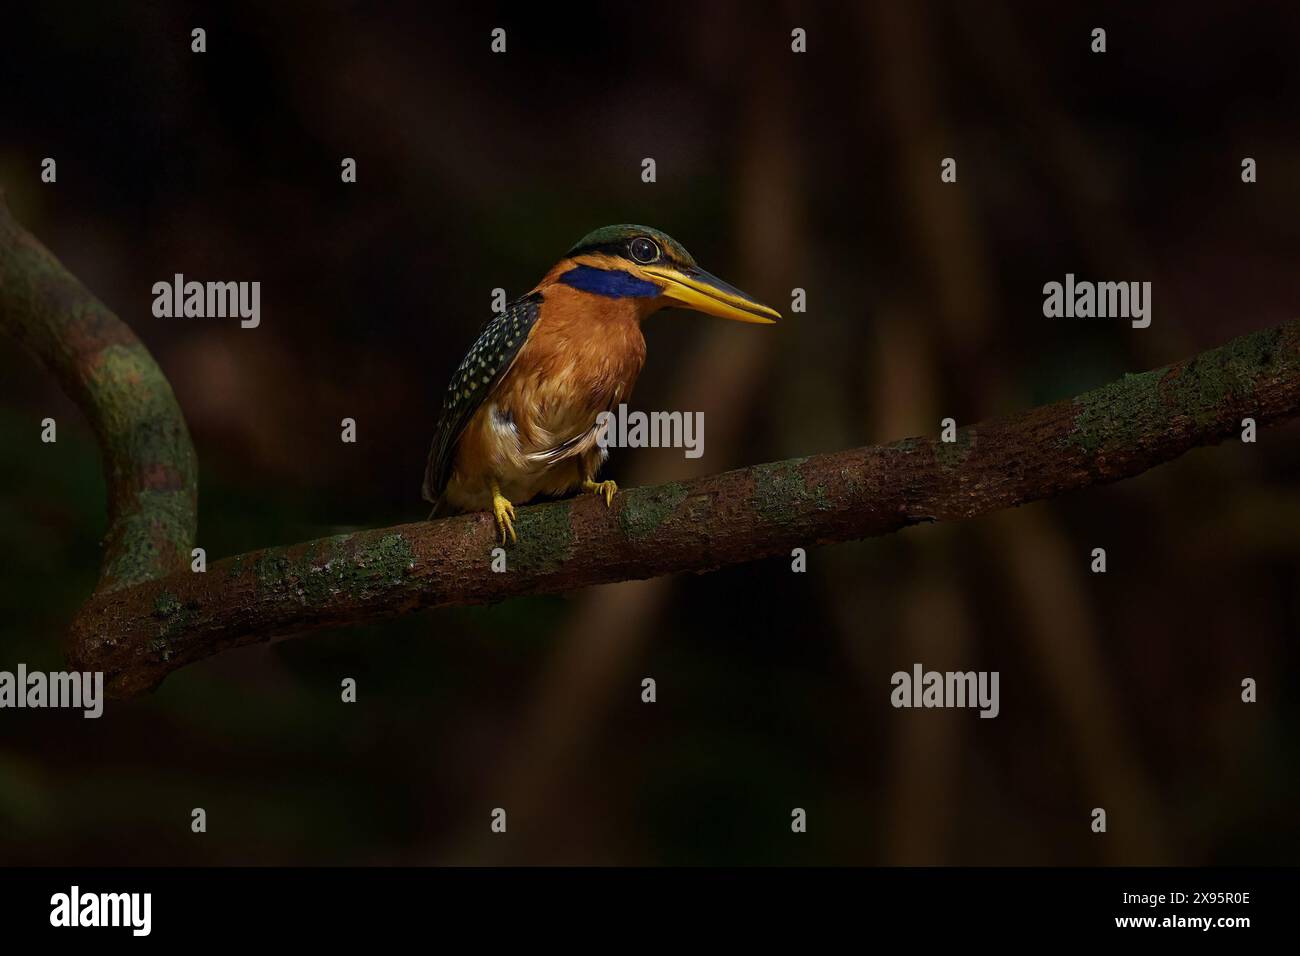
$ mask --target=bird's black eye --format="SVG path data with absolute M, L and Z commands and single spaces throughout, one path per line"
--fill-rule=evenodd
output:
M 659 258 L 660 254 L 659 248 L 654 241 L 643 237 L 639 237 L 632 240 L 630 244 L 631 255 L 634 260 L 641 263 L 650 263 Z

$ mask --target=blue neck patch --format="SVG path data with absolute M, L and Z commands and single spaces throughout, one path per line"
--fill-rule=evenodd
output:
M 560 276 L 559 281 L 578 290 L 611 298 L 636 297 L 655 297 L 663 291 L 658 284 L 642 280 L 625 271 L 617 270 L 606 270 L 584 265 L 579 265 Z

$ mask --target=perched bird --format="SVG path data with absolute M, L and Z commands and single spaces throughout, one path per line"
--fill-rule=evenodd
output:
M 422 496 L 436 505 L 431 516 L 486 509 L 494 515 L 502 540 L 515 539 L 514 507 L 540 495 L 559 496 L 578 489 L 601 495 L 609 507 L 617 489 L 614 481 L 595 481 L 608 453 L 599 443 L 603 424 L 597 420 L 601 412 L 613 410 L 629 396 L 646 358 L 640 323 L 647 315 L 671 305 L 754 324 L 775 322 L 780 314 L 698 267 L 686 249 L 661 231 L 640 225 L 613 225 L 596 230 L 579 241 L 530 291 L 488 322 L 449 382 L 425 472 Z

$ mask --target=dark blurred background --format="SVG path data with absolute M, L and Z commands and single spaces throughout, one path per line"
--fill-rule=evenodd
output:
M 171 380 L 195 438 L 201 470 L 199 541 L 210 557 L 424 517 L 420 478 L 445 380 L 489 314 L 493 287 L 524 293 L 579 236 L 607 222 L 643 222 L 668 230 L 706 267 L 785 311 L 785 324 L 766 330 L 673 311 L 647 322 L 649 358 L 633 407 L 705 411 L 705 457 L 654 448 L 616 452 L 606 476 L 637 485 L 915 435 L 1052 401 L 1294 317 L 1300 297 L 1300 13 L 1294 4 L 754 3 L 731 2 L 565 5 L 30 4 L 7 11 L 0 41 L 0 183 L 16 216 L 144 339 Z M 1277 863 L 1297 860 L 1297 670 L 1300 426 L 1186 456 L 1126 483 L 959 524 L 813 551 L 801 576 L 782 558 L 723 571 L 427 614 L 244 649 L 180 670 L 148 699 L 112 705 L 98 722 L 73 713 L 0 711 L 0 863 Z M 62 632 L 96 580 L 106 492 L 87 422 L 33 360 L 0 340 L 0 667 L 60 668 Z M 1002 715 L 891 709 L 889 675 L 918 661 L 930 668 L 1000 670 Z M 1043 318 L 1042 283 L 1078 277 L 1153 282 L 1153 325 Z M 153 318 L 151 285 L 179 271 L 191 279 L 261 280 L 263 322 Z M 39 443 L 42 417 L 59 420 L 58 444 Z M 493 837 L 488 814 L 507 808 L 510 833 Z M 1088 573 L 1092 548 L 1107 548 L 1109 573 Z M 357 445 L 338 441 L 343 416 L 358 420 Z M 58 159 L 57 185 L 39 183 L 43 157 Z M 340 183 L 341 158 L 357 158 L 358 184 Z M 808 810 L 808 833 L 790 833 L 791 807 Z M 358 679 L 359 703 L 340 703 L 342 678 Z M 791 288 L 807 289 L 808 312 L 789 314 Z M 190 833 L 190 808 L 207 809 L 208 833 Z M 958 159 L 958 184 L 939 182 L 944 156 Z M 808 30 L 808 54 L 790 52 L 791 28 Z M 1239 701 L 1245 676 L 1259 680 L 1259 703 Z M 1242 157 L 1258 160 L 1259 183 L 1241 183 Z M 658 680 L 659 703 L 640 703 L 644 676 Z M 488 50 L 494 26 L 507 29 L 508 54 Z M 641 158 L 657 159 L 658 183 L 641 183 Z M 1088 829 L 1096 806 L 1110 815 L 1106 836 Z M 209 52 L 190 53 L 190 29 L 202 26 Z M 1108 53 L 1089 52 L 1095 26 L 1107 29 Z

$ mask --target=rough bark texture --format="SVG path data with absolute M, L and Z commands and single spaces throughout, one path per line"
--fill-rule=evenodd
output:
M 195 532 L 196 464 L 188 432 L 166 379 L 135 336 L 10 217 L 0 202 L 0 327 L 30 348 L 85 410 L 101 440 L 110 492 L 109 528 L 100 586 L 73 623 L 68 658 L 78 668 L 105 671 L 111 693 L 123 697 L 151 689 L 171 671 L 229 648 L 311 629 L 390 617 L 422 608 L 472 604 L 682 571 L 703 571 L 824 543 L 884 535 L 917 522 L 957 520 L 1136 475 L 1191 449 L 1236 436 L 1246 415 L 1261 425 L 1300 413 L 1300 321 L 1252 334 L 1178 364 L 1132 376 L 1085 394 L 1012 417 L 960 429 L 954 443 L 918 438 L 809 458 L 770 463 L 692 481 L 623 491 L 609 510 L 594 496 L 518 509 L 519 544 L 508 547 L 506 572 L 492 570 L 495 526 L 486 514 L 365 531 L 225 559 L 196 574 L 187 569 Z
M 183 572 L 92 598 L 73 626 L 71 657 L 78 667 L 106 671 L 112 692 L 123 696 L 146 690 L 175 669 L 225 649 L 314 628 L 385 618 L 423 608 L 472 604 L 682 571 L 704 571 L 817 544 L 882 535 L 921 521 L 953 521 L 1135 475 L 1194 448 L 1238 435 L 1244 416 L 1263 424 L 1300 413 L 1300 321 L 1245 336 L 1179 364 L 1122 379 L 1097 390 L 1012 417 L 958 430 L 956 443 L 917 438 L 886 445 L 760 465 L 707 478 L 622 492 L 609 510 L 593 496 L 519 509 L 519 543 L 507 549 L 507 572 L 492 571 L 495 525 L 486 514 L 365 531 L 225 559 L 199 574 Z
M 100 442 L 108 488 L 109 512 L 99 591 L 114 590 L 187 567 L 197 525 L 197 463 L 185 422 L 167 379 L 133 332 L 76 280 L 46 248 L 15 222 L 0 196 L 0 329 L 28 348 L 57 379 L 90 420 Z

